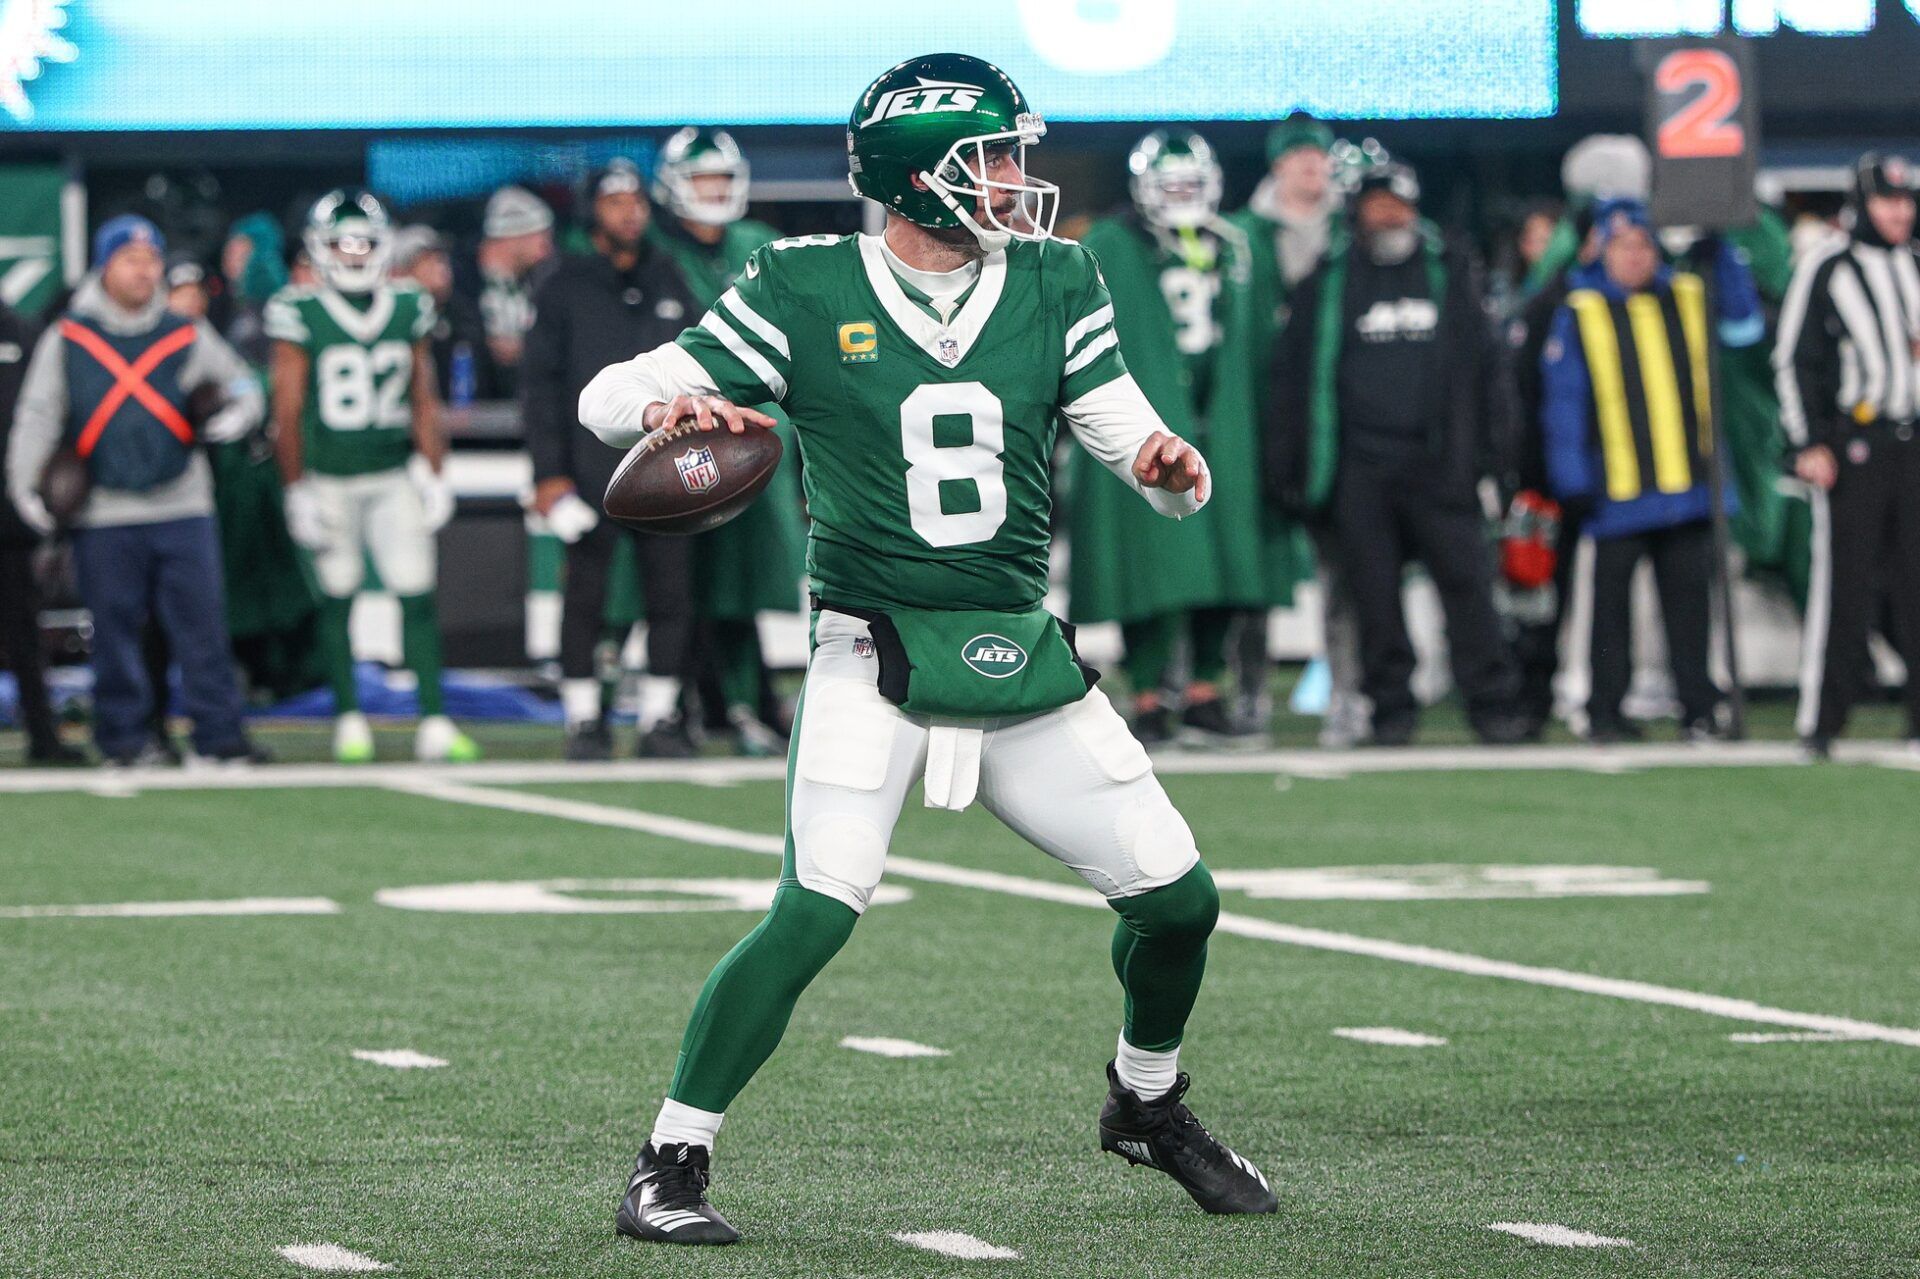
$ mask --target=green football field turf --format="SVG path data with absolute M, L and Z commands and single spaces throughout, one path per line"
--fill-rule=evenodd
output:
M 411 1276 L 1204 1276 L 1920 1276 L 1920 1030 L 1920 872 L 1920 773 L 1837 765 L 1576 771 L 1417 771 L 1322 781 L 1258 773 L 1167 778 L 1223 888 L 1227 917 L 1182 1057 L 1197 1114 L 1275 1181 L 1282 1211 L 1265 1219 L 1207 1219 L 1168 1181 L 1096 1151 L 1094 1127 L 1120 1008 L 1106 953 L 1111 913 L 986 815 L 907 810 L 895 841 L 897 902 L 876 904 L 799 1008 L 782 1050 L 736 1104 L 718 1143 L 714 1200 L 747 1235 L 735 1249 L 672 1253 L 615 1238 L 612 1209 L 670 1070 L 686 1012 L 710 966 L 756 918 L 733 899 L 771 882 L 782 805 L 778 784 L 405 782 L 427 793 L 367 786 L 0 794 L 0 1276 L 299 1276 L 282 1246 L 331 1243 Z M 453 913 L 380 904 L 381 890 L 489 882 L 638 880 L 654 888 L 557 887 L 573 913 Z M 20 917 L 18 906 L 325 898 L 332 913 L 236 917 Z M 1617 896 L 1458 896 L 1543 881 L 1483 867 L 1632 867 Z M 895 1233 L 960 1231 L 1019 1257 L 965 1261 L 905 1246 Z M 1494 1222 L 1560 1225 L 1632 1245 L 1555 1248 L 1489 1229 Z M 1735 1043 L 1730 1034 L 1811 1035 L 1826 1017 L 1851 1019 L 1882 1038 Z M 950 1055 L 896 1059 L 842 1048 L 848 1035 L 907 1039 Z M 1350 1028 L 1396 1028 L 1447 1042 L 1406 1048 L 1338 1036 Z M 443 1068 L 396 1070 L 352 1055 L 403 1048 L 447 1061 Z M 590 914 L 582 904 L 645 901 L 704 909 Z M 1318 869 L 1285 896 L 1286 881 L 1228 873 Z M 701 824 L 667 833 L 636 812 Z

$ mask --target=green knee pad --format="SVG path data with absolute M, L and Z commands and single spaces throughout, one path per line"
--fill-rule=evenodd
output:
M 675 1102 L 722 1113 L 777 1047 L 801 993 L 848 940 L 859 916 L 847 905 L 794 883 L 782 883 L 764 920 L 722 959 L 706 981 L 685 1033 L 669 1095 Z
M 1109 904 L 1120 916 L 1112 941 L 1112 962 L 1125 994 L 1124 1033 L 1129 1044 L 1146 1051 L 1167 1051 L 1179 1045 L 1204 975 L 1207 943 L 1220 911 L 1217 889 L 1204 864 L 1197 864 L 1174 883 L 1134 896 L 1109 899 Z

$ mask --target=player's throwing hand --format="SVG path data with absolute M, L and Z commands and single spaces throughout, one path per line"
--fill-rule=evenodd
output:
M 1191 444 L 1168 432 L 1155 432 L 1143 445 L 1133 465 L 1133 474 L 1143 486 L 1162 489 L 1176 494 L 1196 490 L 1202 504 L 1210 497 L 1211 478 L 1203 457 Z
M 766 414 L 738 406 L 720 395 L 677 395 L 671 401 L 650 406 L 643 419 L 648 430 L 657 430 L 691 416 L 695 419 L 699 430 L 708 431 L 722 425 L 733 434 L 744 434 L 749 426 L 771 429 L 776 426 L 775 420 Z

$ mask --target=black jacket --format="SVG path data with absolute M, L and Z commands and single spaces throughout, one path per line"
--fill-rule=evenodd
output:
M 34 326 L 5 305 L 0 303 L 0 470 L 3 470 L 14 418 L 15 408 L 37 336 Z M 31 546 L 39 540 L 38 534 L 21 521 L 6 494 L 4 484 L 0 484 L 0 544 Z
M 1506 348 L 1486 312 L 1478 264 L 1463 246 L 1427 231 L 1423 248 L 1444 280 L 1435 336 L 1434 375 L 1424 379 L 1424 413 L 1431 425 L 1422 476 L 1442 490 L 1464 499 L 1484 475 L 1505 476 L 1514 439 L 1514 398 Z M 1268 498 L 1287 511 L 1309 518 L 1322 512 L 1330 498 L 1333 476 L 1342 456 L 1339 405 L 1332 389 L 1337 382 L 1340 350 L 1351 320 L 1345 289 L 1354 255 L 1364 251 L 1352 238 L 1336 246 L 1293 295 L 1288 322 L 1272 354 L 1262 420 Z M 1327 330 L 1339 334 L 1331 345 L 1319 339 Z
M 523 424 L 536 482 L 555 477 L 572 478 L 581 496 L 597 508 L 623 453 L 603 443 L 577 421 L 578 394 L 599 371 L 669 341 L 700 318 L 701 310 L 675 265 L 660 251 L 644 243 L 637 263 L 629 271 L 619 272 L 604 255 L 567 255 L 535 294 L 536 318 L 528 334 L 521 369 L 520 398 Z

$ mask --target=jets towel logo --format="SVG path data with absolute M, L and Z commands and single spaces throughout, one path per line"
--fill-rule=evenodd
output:
M 967 111 L 974 110 L 985 91 L 981 86 L 954 82 L 941 82 L 920 78 L 916 86 L 894 89 L 880 96 L 869 116 L 860 122 L 862 128 L 893 117 L 944 111 Z
M 684 487 L 692 494 L 702 493 L 716 484 L 719 478 L 717 465 L 712 451 L 707 447 L 692 448 L 673 460 Z
M 1024 668 L 1028 660 L 1026 652 L 1016 644 L 1002 636 L 989 633 L 974 637 L 962 647 L 961 654 L 966 664 L 978 673 L 989 678 L 998 679 L 1010 677 Z

